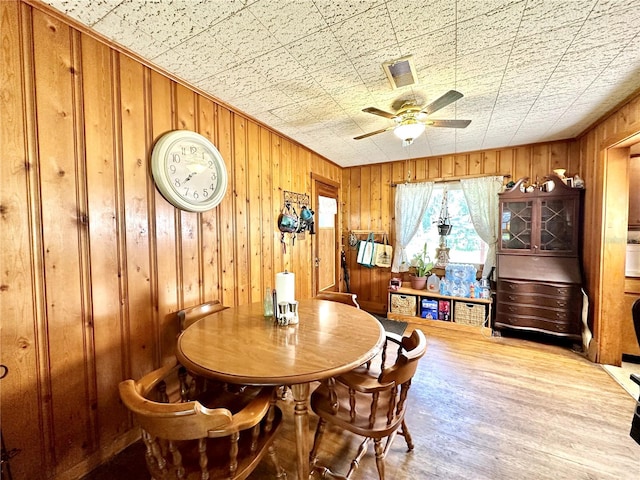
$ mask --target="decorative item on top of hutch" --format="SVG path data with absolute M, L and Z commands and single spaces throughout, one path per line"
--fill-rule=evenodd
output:
M 569 187 L 560 176 L 552 173 L 542 185 L 526 185 L 528 178 L 521 178 L 510 188 L 499 194 L 500 233 L 497 256 L 497 298 L 495 330 L 510 329 L 535 331 L 568 338 L 577 342 L 581 341 L 581 320 L 583 300 L 582 287 L 582 269 L 580 256 L 582 189 Z

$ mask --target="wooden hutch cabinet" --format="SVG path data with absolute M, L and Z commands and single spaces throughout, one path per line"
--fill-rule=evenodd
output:
M 500 194 L 500 237 L 498 242 L 497 271 L 496 315 L 494 327 L 498 331 L 505 328 L 536 331 L 569 338 L 580 342 L 582 327 L 582 273 L 579 247 L 581 235 L 581 209 L 583 189 L 568 187 L 559 177 L 552 175 L 550 180 L 555 186 L 547 191 L 548 183 L 542 188 L 535 187 L 528 193 L 524 187 L 527 178 L 519 179 L 512 188 Z

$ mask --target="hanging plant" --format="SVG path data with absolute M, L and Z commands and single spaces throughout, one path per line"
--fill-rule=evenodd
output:
M 438 232 L 440 236 L 445 236 L 450 234 L 452 227 L 449 216 L 448 211 L 448 201 L 447 188 L 445 187 L 443 191 L 442 201 L 441 206 L 439 217 L 437 221 L 438 227 Z

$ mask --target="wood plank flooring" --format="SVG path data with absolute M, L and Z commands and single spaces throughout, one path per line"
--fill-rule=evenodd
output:
M 515 338 L 485 337 L 478 332 L 464 332 L 420 326 L 427 336 L 428 349 L 420 364 L 410 394 L 407 421 L 416 449 L 408 454 L 402 437 L 397 438 L 386 459 L 387 479 L 396 480 L 412 479 L 537 480 L 585 479 L 612 480 L 637 479 L 640 468 L 640 446 L 628 436 L 635 403 L 631 396 L 599 366 L 590 362 L 568 348 Z M 337 471 L 346 472 L 359 443 L 359 438 L 336 430 L 328 430 L 320 451 L 320 459 Z M 287 418 L 278 445 L 279 457 L 290 478 L 295 478 L 295 454 L 292 401 L 288 399 L 280 404 Z M 103 467 L 84 478 L 94 480 L 110 478 L 149 478 L 133 474 L 131 464 L 126 474 L 117 460 L 112 462 L 108 473 Z M 371 448 L 353 479 L 377 479 L 372 449 Z M 254 479 L 272 478 L 274 469 L 266 459 L 249 478 Z M 141 450 L 136 461 L 145 466 Z M 315 428 L 315 418 L 312 414 L 311 428 Z

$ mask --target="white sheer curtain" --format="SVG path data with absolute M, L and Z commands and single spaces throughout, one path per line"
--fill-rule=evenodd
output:
M 498 194 L 503 184 L 503 176 L 489 176 L 466 179 L 461 179 L 460 181 L 470 213 L 471 220 L 478 235 L 489 247 L 482 274 L 483 279 L 487 277 L 496 263 L 496 253 L 499 231 L 499 211 Z
M 417 231 L 423 218 L 430 199 L 434 184 L 432 181 L 427 183 L 399 184 L 396 191 L 395 202 L 396 234 L 396 241 L 392 266 L 391 271 L 396 272 L 408 271 L 409 267 L 409 262 L 406 256 L 406 247 Z

